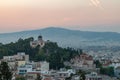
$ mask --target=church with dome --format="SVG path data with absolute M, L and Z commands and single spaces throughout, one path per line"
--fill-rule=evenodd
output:
M 30 46 L 34 48 L 38 46 L 42 47 L 40 48 L 44 47 L 45 43 L 44 39 L 43 41 L 41 34 L 39 37 L 38 35 L 38 40 L 34 40 L 30 41 Z

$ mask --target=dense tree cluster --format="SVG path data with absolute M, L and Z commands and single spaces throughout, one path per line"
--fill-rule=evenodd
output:
M 12 72 L 11 72 L 7 63 L 8 62 L 1 62 L 0 67 L 0 80 L 12 80 Z
M 81 50 L 79 51 L 72 48 L 62 48 L 57 45 L 57 43 L 48 41 L 44 47 L 42 48 L 40 48 L 40 46 L 35 47 L 37 48 L 32 48 L 30 45 L 30 41 L 34 39 L 31 37 L 27 39 L 21 39 L 21 38 L 16 42 L 14 43 L 12 42 L 8 44 L 2 44 L 1 42 L 0 47 L 0 58 L 2 58 L 4 56 L 9 55 L 13 55 L 17 53 L 18 52 L 26 52 L 24 53 L 29 54 L 30 58 L 30 60 L 38 61 L 42 61 L 46 60 L 46 61 L 50 62 L 50 68 L 53 69 L 58 69 L 62 67 L 64 67 L 64 66 L 63 62 L 65 61 L 69 61 L 69 60 L 77 55 L 78 55 L 82 52 Z
M 114 76 L 114 67 L 109 67 L 103 68 L 102 66 L 100 69 L 100 73 L 105 75 Z
M 95 65 L 96 63 L 96 68 L 100 68 L 100 73 L 105 75 L 114 76 L 114 67 L 103 67 L 99 60 L 94 61 Z

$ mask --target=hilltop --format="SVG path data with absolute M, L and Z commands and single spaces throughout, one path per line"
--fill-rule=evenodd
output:
M 41 48 L 39 45 L 33 48 L 34 47 L 30 46 L 30 41 L 34 38 L 32 37 L 24 39 L 22 39 L 20 38 L 17 42 L 13 43 L 3 44 L 0 45 L 0 59 L 4 58 L 2 57 L 4 56 L 8 56 L 17 54 L 19 52 L 24 52 L 30 56 L 30 60 L 37 61 L 48 61 L 50 64 L 50 68 L 53 69 L 58 69 L 62 67 L 64 67 L 64 61 L 70 61 L 71 59 L 72 58 L 81 53 L 83 52 L 81 50 L 79 51 L 72 48 L 63 48 L 58 46 L 56 42 L 51 42 L 53 41 L 46 42 L 44 46 Z
M 82 47 L 86 46 L 120 46 L 119 44 L 120 42 L 120 34 L 115 32 L 98 32 L 84 31 L 76 30 L 72 30 L 61 28 L 50 27 L 48 28 L 40 29 L 36 30 L 26 31 L 11 33 L 8 33 L 0 34 L 0 42 L 2 43 L 6 43 L 4 44 L 17 41 L 20 38 L 24 38 L 22 39 L 28 38 L 32 36 L 35 38 L 39 35 L 42 34 L 40 35 L 44 36 L 45 41 L 46 40 L 50 40 L 58 43 L 58 45 L 64 47 L 69 47 L 67 46 L 78 48 L 82 46 Z M 110 42 L 110 45 L 109 44 Z

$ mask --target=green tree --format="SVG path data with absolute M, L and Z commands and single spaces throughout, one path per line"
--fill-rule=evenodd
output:
M 18 77 L 14 80 L 26 80 L 25 77 L 21 76 L 19 77 Z
M 85 76 L 85 72 L 80 70 L 77 72 L 77 75 L 80 75 L 80 80 L 85 80 L 86 78 Z
M 94 63 L 96 64 L 96 68 L 101 68 L 102 66 L 102 65 L 99 60 L 96 60 Z
M 42 76 L 41 78 L 40 74 L 37 74 L 37 79 L 35 80 L 42 80 Z
M 12 78 L 12 72 L 11 72 L 7 63 L 8 62 L 1 62 L 0 67 L 0 80 L 11 80 Z
M 81 73 L 80 78 L 80 80 L 85 80 L 85 73 Z
M 100 73 L 103 74 L 111 76 L 114 76 L 114 67 L 109 67 L 105 68 L 101 67 L 100 69 Z

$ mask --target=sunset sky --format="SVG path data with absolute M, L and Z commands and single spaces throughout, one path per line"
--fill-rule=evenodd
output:
M 19 31 L 26 30 L 38 29 L 47 27 L 51 26 L 55 26 L 68 28 L 73 29 L 96 31 L 107 31 L 120 32 L 120 0 L 0 0 L 0 33 L 13 32 Z

